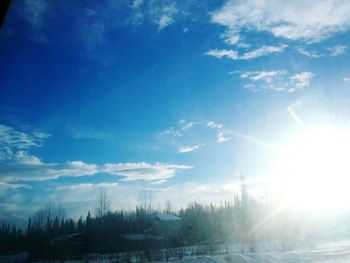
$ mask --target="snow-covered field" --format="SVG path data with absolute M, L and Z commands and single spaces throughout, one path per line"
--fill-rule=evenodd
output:
M 188 256 L 180 260 L 171 260 L 172 263 L 350 263 L 350 240 L 346 240 L 315 245 L 306 249 L 302 249 L 285 251 L 276 251 L 253 253 L 231 253 L 223 255 L 209 256 Z M 111 254 L 87 258 L 83 260 L 66 260 L 65 263 L 78 263 L 82 262 L 99 263 L 119 262 L 116 257 Z M 20 254 L 19 255 L 7 256 L 0 256 L 0 262 L 26 262 L 26 260 L 18 257 Z M 129 262 L 139 262 L 136 260 L 129 260 Z M 166 263 L 157 261 L 157 263 Z
M 285 252 L 274 252 L 256 253 L 234 254 L 215 256 L 196 257 L 188 258 L 176 261 L 173 263 L 350 263 L 350 241 L 339 241 L 341 242 L 326 243 L 314 246 L 314 247 L 307 249 L 294 250 Z

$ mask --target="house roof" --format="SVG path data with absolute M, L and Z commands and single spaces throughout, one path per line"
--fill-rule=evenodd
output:
M 155 214 L 156 219 L 160 220 L 161 221 L 178 221 L 182 220 L 182 219 L 174 215 L 169 213 L 165 214 L 163 214 L 157 213 L 159 214 Z
M 122 235 L 128 240 L 133 241 L 150 240 L 159 240 L 163 239 L 163 237 L 154 235 L 137 234 L 125 234 L 127 235 Z
M 50 244 L 54 246 L 61 245 L 82 245 L 86 243 L 86 237 L 84 234 L 78 233 L 71 233 L 73 234 L 69 234 L 65 235 L 55 238 L 50 241 Z

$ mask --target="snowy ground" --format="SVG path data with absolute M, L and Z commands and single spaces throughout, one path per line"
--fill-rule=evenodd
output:
M 240 254 L 234 254 L 215 256 L 197 257 L 187 258 L 182 260 L 174 261 L 174 263 L 350 263 L 350 241 L 340 241 L 342 242 L 325 243 L 309 249 L 296 250 L 285 252 L 252 253 Z

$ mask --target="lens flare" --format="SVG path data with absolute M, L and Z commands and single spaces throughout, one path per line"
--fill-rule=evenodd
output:
M 286 203 L 306 208 L 330 209 L 328 208 L 339 209 L 348 207 L 350 194 L 349 188 L 350 184 L 350 133 L 332 128 L 323 128 L 315 130 L 307 130 L 302 134 L 289 142 L 286 146 L 281 149 L 276 165 L 277 167 L 274 173 L 274 187 Z

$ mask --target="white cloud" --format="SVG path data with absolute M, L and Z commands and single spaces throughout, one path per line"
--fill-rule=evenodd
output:
M 213 121 L 209 121 L 208 123 L 207 121 L 207 127 L 211 128 L 216 130 L 217 134 L 217 142 L 222 143 L 231 140 L 231 134 L 232 132 L 224 127 L 222 124 L 219 124 Z
M 180 137 L 184 136 L 184 132 L 180 129 L 180 130 L 175 129 L 176 128 L 172 127 L 169 128 L 160 134 L 166 135 L 170 135 L 172 137 Z
M 174 176 L 177 170 L 184 170 L 191 169 L 192 166 L 183 165 L 165 164 L 155 163 L 157 164 L 141 163 L 130 163 L 106 164 L 102 165 L 90 164 L 80 161 L 72 161 L 60 164 L 54 163 L 44 163 L 39 158 L 30 155 L 25 152 L 18 152 L 11 161 L 0 164 L 0 172 L 2 175 L 0 181 L 6 182 L 25 181 L 39 181 L 55 179 L 63 176 L 74 177 L 94 175 L 98 173 L 104 173 L 124 177 L 123 181 L 143 180 L 152 181 L 165 180 Z
M 264 46 L 258 48 L 244 53 L 240 56 L 237 51 L 233 50 L 229 50 L 223 49 L 224 50 L 212 49 L 205 53 L 205 55 L 212 56 L 217 58 L 221 58 L 225 57 L 234 60 L 248 60 L 263 56 L 274 53 L 279 53 L 283 52 L 287 45 L 273 46 L 268 46 L 264 45 Z
M 8 126 L 0 124 L 0 161 L 12 158 L 15 152 L 18 151 L 26 150 L 30 148 L 37 147 L 41 147 L 45 139 L 46 139 L 50 136 L 48 134 L 40 132 L 25 133 L 25 132 L 18 131 Z
M 16 181 L 40 181 L 45 180 L 56 179 L 63 176 L 70 176 L 72 177 L 88 175 L 95 175 L 98 171 L 98 166 L 94 164 L 88 164 L 81 161 L 73 161 L 60 164 L 54 163 L 45 163 L 35 156 L 31 155 L 23 151 L 18 151 L 11 160 L 0 164 L 0 173 L 2 174 L 1 181 L 9 182 Z
M 336 56 L 340 55 L 344 53 L 348 47 L 349 46 L 341 45 L 335 45 L 334 47 L 330 48 L 327 49 L 330 51 L 330 56 Z
M 10 127 L 4 125 L 0 125 L 0 146 L 4 149 L 0 153 L 0 172 L 1 176 L 0 181 L 5 183 L 17 181 L 37 181 L 55 179 L 64 176 L 74 177 L 83 176 L 94 175 L 98 173 L 107 173 L 113 175 L 125 176 L 124 180 L 145 180 L 154 181 L 165 180 L 175 175 L 176 170 L 184 170 L 192 168 L 192 166 L 167 164 L 130 163 L 108 164 L 101 165 L 93 164 L 89 164 L 82 161 L 69 161 L 65 163 L 47 163 L 35 156 L 28 153 L 31 148 L 42 146 L 43 142 L 48 136 L 47 134 L 40 132 L 26 133 L 18 131 Z M 194 126 L 192 122 L 183 124 L 183 130 L 187 130 Z
M 217 142 L 221 143 L 231 140 L 230 132 L 226 130 L 222 130 L 224 131 L 219 131 L 217 135 Z
M 155 185 L 163 184 L 168 181 L 166 180 L 157 180 L 159 181 L 154 181 L 150 182 L 150 184 Z
M 56 188 L 56 190 L 63 190 L 78 191 L 90 189 L 101 188 L 114 188 L 120 185 L 116 182 L 112 183 L 95 183 L 97 184 L 89 183 L 85 183 L 69 185 L 61 186 Z
M 156 18 L 156 22 L 158 26 L 158 30 L 161 30 L 172 24 L 174 21 L 174 20 L 173 16 L 178 12 L 175 2 L 172 3 L 164 6 L 157 12 L 156 11 L 156 16 L 160 16 Z
M 270 83 L 277 77 L 286 74 L 286 72 L 282 70 L 278 70 L 280 71 L 261 71 L 245 72 L 240 75 L 240 78 L 245 79 L 249 79 L 255 81 L 264 81 L 268 83 Z
M 128 163 L 110 164 L 106 164 L 101 168 L 101 172 L 124 177 L 123 181 L 131 181 L 140 180 L 153 181 L 166 180 L 174 176 L 177 170 L 184 170 L 191 169 L 193 166 L 183 165 L 161 164 L 162 163 L 150 164 L 146 163 L 142 162 L 143 163 Z
M 299 53 L 312 58 L 318 58 L 321 56 L 315 51 L 309 51 L 305 49 L 305 48 L 301 46 L 297 46 L 296 49 Z
M 132 8 L 138 8 L 142 6 L 144 2 L 143 0 L 134 0 L 132 4 Z
M 194 125 L 194 123 L 192 122 L 188 122 L 190 123 L 187 123 L 183 126 L 182 126 L 181 130 L 184 131 L 190 130 Z
M 158 25 L 158 30 L 161 30 L 168 26 L 174 22 L 174 20 L 171 16 L 167 15 L 162 15 L 159 20 Z
M 216 49 L 212 49 L 205 53 L 205 55 L 212 56 L 218 58 L 222 58 L 224 57 L 229 58 L 233 60 L 235 60 L 239 59 L 238 53 L 236 51 L 232 50 L 225 50 L 227 49 L 220 50 Z
M 198 144 L 196 145 L 192 145 L 179 147 L 178 149 L 178 153 L 185 153 L 192 152 L 199 149 L 201 147 L 205 145 L 206 144 Z
M 211 128 L 221 129 L 223 127 L 222 124 L 218 124 L 212 121 L 208 121 L 210 122 L 207 122 L 207 126 Z
M 291 88 L 292 89 L 303 89 L 309 86 L 310 85 L 310 81 L 312 78 L 314 74 L 310 72 L 301 72 L 290 77 L 290 81 L 289 85 Z
M 218 124 L 212 121 L 207 122 L 207 126 L 211 128 L 216 129 L 217 133 L 217 142 L 222 143 L 231 140 L 233 136 L 244 140 L 250 142 L 258 144 L 269 148 L 273 148 L 274 147 L 270 144 L 259 139 L 244 133 L 238 132 L 238 131 L 226 128 L 221 124 Z M 266 73 L 262 71 L 257 74 L 252 74 L 251 78 L 255 78 L 260 74 L 259 80 L 262 79 L 268 79 L 270 74 L 264 74 Z M 277 71 L 274 73 L 270 75 L 275 75 L 282 74 L 284 73 L 279 71 Z M 242 73 L 246 75 L 245 76 L 244 78 L 246 78 L 250 75 L 248 71 L 247 73 Z
M 350 77 L 344 77 L 343 81 L 344 79 L 344 82 L 350 82 Z
M 170 135 L 170 136 L 175 138 L 179 138 L 184 136 L 186 132 L 190 131 L 197 123 L 192 122 L 188 122 L 185 120 L 182 119 L 178 121 L 178 128 L 172 127 L 169 128 L 160 134 L 165 135 Z
M 287 46 L 288 45 L 272 46 L 267 46 L 265 45 L 261 47 L 251 51 L 244 53 L 240 58 L 240 59 L 245 60 L 253 59 L 259 57 L 267 55 L 273 53 L 282 53 Z
M 249 44 L 245 43 L 245 42 L 239 34 L 239 32 L 230 30 L 228 30 L 226 31 L 219 36 L 224 40 L 224 42 L 227 44 L 236 46 L 240 48 L 249 48 L 250 46 Z
M 31 188 L 31 186 L 27 184 L 11 184 L 3 182 L 0 181 L 0 190 L 8 189 L 17 190 L 15 189 L 27 188 Z
M 233 31 L 239 32 L 243 30 L 250 30 L 271 33 L 277 37 L 281 37 L 293 40 L 300 40 L 308 42 L 318 42 L 339 32 L 344 32 L 350 28 L 350 2 L 339 0 L 323 0 L 319 1 L 309 0 L 282 1 L 278 0 L 268 0 L 264 1 L 256 0 L 229 0 L 218 10 L 212 14 L 212 21 L 222 25 Z
M 280 70 L 276 71 L 251 71 L 240 73 L 240 78 L 244 80 L 248 80 L 248 83 L 244 84 L 244 88 L 250 89 L 254 91 L 271 90 L 276 91 L 281 91 L 294 92 L 298 90 L 302 90 L 308 87 L 312 78 L 315 75 L 312 73 L 307 71 L 298 73 L 293 75 L 289 75 L 286 70 Z

